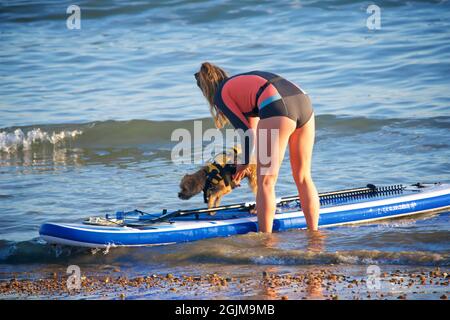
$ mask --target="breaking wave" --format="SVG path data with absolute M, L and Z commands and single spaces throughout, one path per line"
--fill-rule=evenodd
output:
M 74 139 L 82 134 L 80 130 L 53 132 L 51 133 L 43 131 L 39 128 L 31 130 L 25 133 L 20 128 L 15 130 L 12 132 L 8 132 L 4 131 L 0 132 L 0 151 L 8 153 L 13 153 L 22 150 L 30 150 L 34 146 L 41 144 L 49 144 L 56 146 L 63 144 L 68 141 Z
M 48 245 L 37 239 L 29 241 L 16 242 L 0 240 L 0 264 L 49 263 L 59 264 L 76 263 L 113 263 L 125 259 L 140 263 L 150 260 L 155 261 L 164 261 L 170 265 L 203 264 L 238 265 L 279 265 L 294 266 L 317 265 L 370 265 L 374 264 L 385 265 L 439 266 L 450 266 L 450 257 L 448 252 L 412 251 L 351 250 L 314 252 L 299 250 L 261 249 L 244 250 L 236 248 L 232 250 L 228 247 L 215 250 L 208 250 L 208 246 L 202 250 L 200 243 L 189 247 L 194 250 L 185 250 L 181 252 L 175 249 L 164 246 L 159 248 L 133 248 L 132 250 L 125 248 L 112 248 L 98 252 L 90 249 Z
M 49 145 L 57 147 L 89 148 L 125 147 L 144 145 L 157 142 L 165 144 L 171 141 L 172 132 L 176 129 L 183 128 L 193 132 L 194 122 L 201 122 L 203 131 L 213 127 L 212 119 L 206 118 L 192 120 L 172 121 L 133 120 L 125 121 L 99 121 L 80 124 L 62 124 L 15 127 L 0 129 L 0 153 L 15 153 L 33 148 L 45 147 Z M 424 127 L 449 129 L 450 125 L 450 117 L 438 117 L 419 119 L 379 119 L 363 117 L 338 116 L 325 114 L 317 116 L 318 139 L 329 136 L 338 137 L 361 134 L 380 131 L 384 128 L 413 128 Z

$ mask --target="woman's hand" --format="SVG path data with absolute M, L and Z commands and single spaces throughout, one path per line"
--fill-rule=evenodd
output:
M 237 184 L 239 184 L 242 179 L 245 175 L 248 168 L 248 164 L 238 164 L 236 168 L 236 172 L 233 176 L 233 181 Z

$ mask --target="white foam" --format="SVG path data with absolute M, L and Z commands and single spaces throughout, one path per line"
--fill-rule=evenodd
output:
M 68 139 L 73 139 L 83 133 L 79 130 L 67 131 L 61 131 L 57 133 L 53 132 L 51 134 L 47 132 L 43 131 L 39 128 L 30 131 L 25 134 L 21 129 L 17 129 L 13 132 L 6 132 L 4 131 L 0 132 L 0 151 L 4 152 L 11 153 L 15 152 L 21 149 L 24 150 L 30 150 L 33 144 L 42 143 L 49 143 L 56 146 L 62 143 Z

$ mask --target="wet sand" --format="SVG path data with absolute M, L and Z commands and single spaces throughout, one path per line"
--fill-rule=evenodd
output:
M 118 268 L 105 273 L 90 272 L 81 276 L 81 288 L 69 290 L 67 286 L 67 274 L 54 272 L 50 274 L 31 277 L 27 274 L 17 274 L 10 279 L 0 280 L 0 299 L 170 299 L 270 299 L 293 300 L 316 299 L 337 300 L 358 299 L 449 299 L 449 271 L 441 268 L 430 268 L 420 267 L 416 269 L 409 267 L 403 268 L 396 266 L 387 268 L 383 265 L 383 273 L 367 275 L 367 266 L 333 266 L 319 269 L 308 268 L 298 272 L 271 272 L 272 268 L 253 274 L 242 275 L 216 274 L 152 274 L 129 277 Z

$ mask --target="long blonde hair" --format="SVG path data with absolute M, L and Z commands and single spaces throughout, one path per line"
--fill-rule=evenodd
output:
M 220 83 L 224 80 L 228 78 L 227 74 L 224 70 L 217 66 L 208 62 L 204 62 L 201 66 L 199 71 L 195 75 L 198 85 L 209 104 L 212 117 L 217 128 L 222 128 L 229 122 L 225 115 L 219 110 L 215 104 L 214 99 L 217 89 Z

